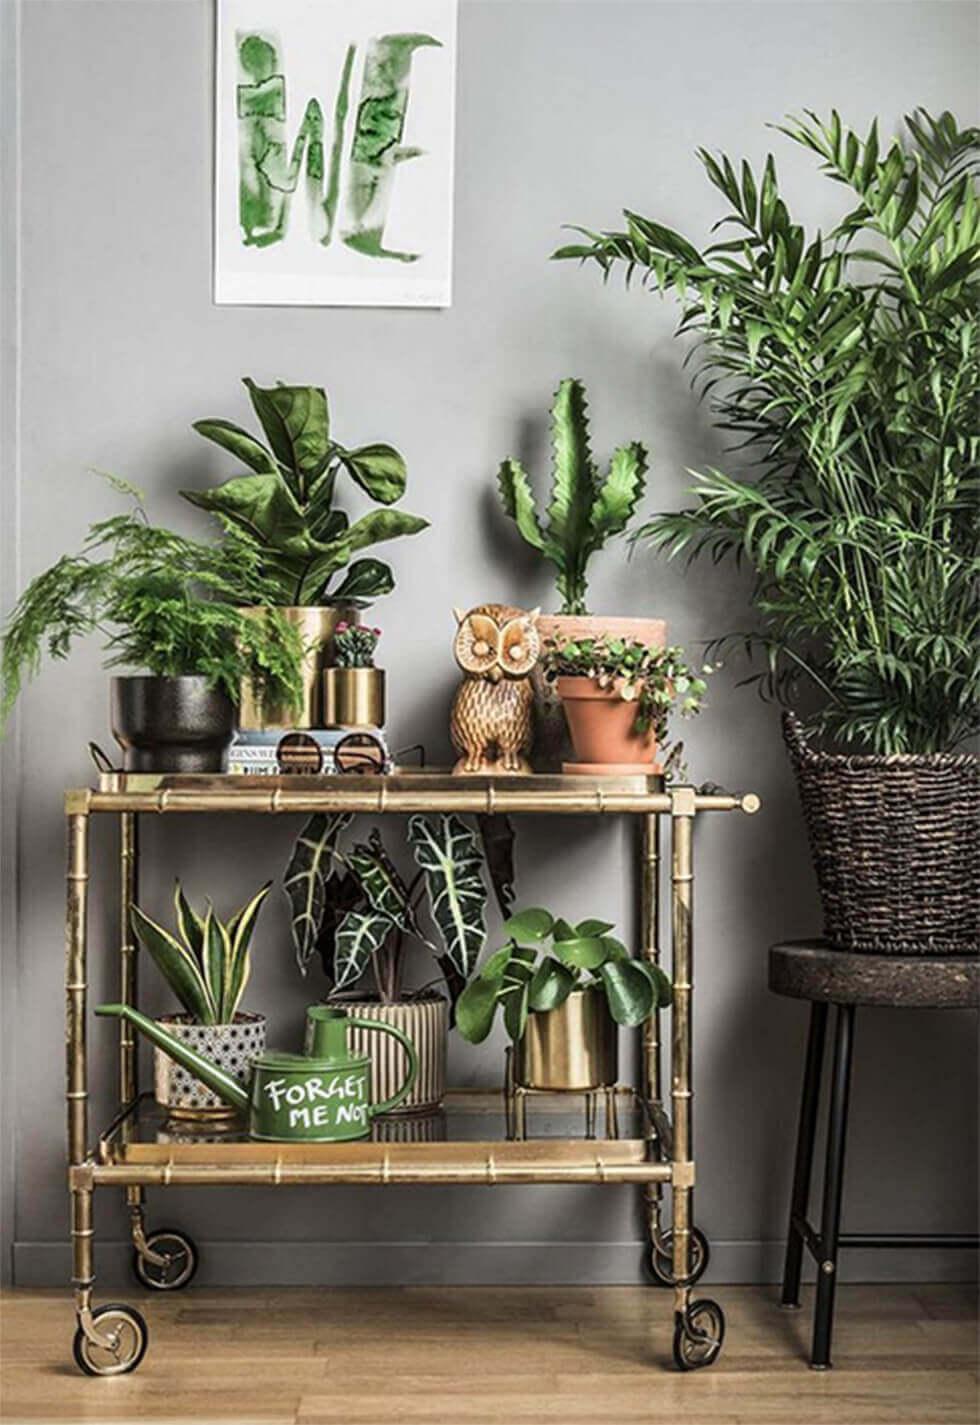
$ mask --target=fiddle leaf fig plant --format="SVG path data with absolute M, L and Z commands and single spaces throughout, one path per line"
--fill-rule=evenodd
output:
M 182 490 L 183 498 L 218 517 L 229 540 L 245 543 L 259 553 L 268 578 L 275 584 L 275 603 L 284 606 L 308 606 L 334 603 L 365 604 L 395 588 L 391 567 L 374 557 L 355 559 L 356 554 L 384 541 L 420 532 L 429 525 L 425 519 L 391 508 L 406 492 L 406 470 L 403 458 L 391 445 L 376 443 L 349 449 L 332 438 L 327 394 L 320 387 L 280 385 L 263 389 L 246 377 L 244 383 L 268 445 L 228 420 L 198 420 L 193 429 L 243 462 L 248 471 L 208 490 Z M 342 471 L 380 508 L 353 520 L 334 504 L 335 486 Z
M 658 966 L 632 958 L 624 945 L 612 935 L 612 923 L 589 918 L 574 925 L 543 908 L 533 907 L 517 912 L 501 927 L 507 942 L 490 956 L 480 972 L 462 992 L 455 1011 L 458 1032 L 471 1043 L 483 1042 L 490 1032 L 498 1009 L 502 1009 L 505 1029 L 515 1043 L 523 1037 L 529 1013 L 546 1013 L 561 1006 L 573 991 L 595 985 L 603 992 L 611 1015 L 617 1024 L 631 1027 L 641 1024 L 654 1009 L 669 1006 L 672 993 L 669 979 Z
M 283 882 L 291 906 L 293 943 L 301 970 L 305 973 L 314 954 L 319 953 L 333 992 L 349 989 L 370 972 L 382 1002 L 390 1005 L 412 996 L 404 991 L 405 960 L 410 941 L 426 947 L 434 956 L 453 1003 L 473 971 L 485 941 L 486 888 L 483 877 L 484 858 L 475 833 L 457 815 L 413 816 L 408 821 L 408 838 L 418 869 L 407 882 L 392 860 L 377 829 L 345 848 L 339 840 L 352 819 L 349 815 L 316 814 L 310 819 L 299 836 Z
M 233 1022 L 245 990 L 250 972 L 250 943 L 258 915 L 273 882 L 267 882 L 227 923 L 220 920 L 209 903 L 203 915 L 191 908 L 178 880 L 175 885 L 174 906 L 177 935 L 172 934 L 154 921 L 139 906 L 133 906 L 131 913 L 132 928 L 141 945 L 151 957 L 173 992 L 195 1023 L 202 1025 L 225 1025 Z
M 725 636 L 762 652 L 762 671 L 754 676 L 764 694 L 791 705 L 804 688 L 816 703 L 816 721 L 843 742 L 884 754 L 927 754 L 952 748 L 980 730 L 978 467 L 980 463 L 980 130 L 919 109 L 905 119 L 905 132 L 883 141 L 875 120 L 864 134 L 847 128 L 836 111 L 825 119 L 809 111 L 777 128 L 812 156 L 843 198 L 844 214 L 828 232 L 808 232 L 790 215 L 771 154 L 759 172 L 724 155 L 698 152 L 708 180 L 724 201 L 717 238 L 703 246 L 652 219 L 627 210 L 621 231 L 588 231 L 554 256 L 595 262 L 606 277 L 617 268 L 680 302 L 680 332 L 695 338 L 701 365 L 697 383 L 722 428 L 755 457 L 751 466 L 698 471 L 687 510 L 656 515 L 638 533 L 669 556 L 733 557 L 756 573 L 753 627 Z
M 581 381 L 572 378 L 561 381 L 552 408 L 553 477 L 551 499 L 544 516 L 538 515 L 529 479 L 520 461 L 508 457 L 499 468 L 498 487 L 505 512 L 514 520 L 523 538 L 556 568 L 562 614 L 586 614 L 587 568 L 590 558 L 612 537 L 624 533 L 644 492 L 648 456 L 643 444 L 634 441 L 615 450 L 608 471 L 603 477 L 593 459 L 590 445 L 585 387 Z

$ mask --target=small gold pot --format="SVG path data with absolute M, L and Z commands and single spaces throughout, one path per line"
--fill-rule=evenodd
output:
M 280 706 L 266 706 L 260 699 L 256 699 L 247 680 L 242 684 L 237 727 L 246 730 L 318 728 L 324 725 L 322 698 L 322 675 L 332 656 L 333 637 L 337 624 L 342 620 L 350 624 L 358 624 L 358 610 L 339 605 L 318 607 L 283 607 L 278 610 L 287 621 L 299 629 L 304 646 L 302 669 L 303 701 L 301 712 L 293 712 Z M 243 610 L 252 617 L 265 612 L 259 609 Z
M 548 1011 L 531 1011 L 524 1035 L 515 1047 L 514 1071 L 516 1082 L 523 1087 L 539 1090 L 588 1090 L 615 1085 L 618 1073 L 618 1030 L 609 1012 L 605 993 L 592 986 L 573 991 L 559 1008 Z
M 373 668 L 347 668 L 331 667 L 323 672 L 323 693 L 324 727 L 383 727 L 385 719 L 385 670 Z

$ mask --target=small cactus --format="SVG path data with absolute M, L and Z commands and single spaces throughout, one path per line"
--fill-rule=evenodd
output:
M 334 665 L 341 668 L 373 668 L 375 650 L 381 635 L 381 629 L 351 624 L 341 620 L 337 625 L 334 636 Z
M 504 509 L 515 522 L 524 539 L 556 567 L 562 614 L 586 614 L 587 565 L 591 556 L 610 538 L 624 532 L 644 492 L 648 457 L 645 447 L 637 441 L 620 447 L 614 452 L 607 474 L 601 477 L 590 450 L 585 387 L 578 379 L 565 379 L 559 385 L 552 410 L 553 478 L 546 526 L 538 515 L 528 477 L 519 461 L 508 457 L 499 468 L 498 485 Z

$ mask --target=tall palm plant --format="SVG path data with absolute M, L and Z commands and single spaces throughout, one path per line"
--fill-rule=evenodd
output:
M 980 131 L 919 110 L 905 119 L 905 133 L 882 147 L 875 122 L 864 137 L 845 127 L 835 111 L 826 123 L 809 111 L 777 128 L 819 157 L 823 173 L 846 189 L 850 208 L 831 232 L 809 234 L 789 216 L 771 154 L 760 173 L 700 150 L 705 173 L 729 205 L 715 228 L 719 236 L 703 249 L 660 223 L 627 211 L 624 231 L 591 232 L 555 256 L 595 260 L 607 275 L 618 267 L 682 302 L 679 332 L 695 334 L 699 386 L 722 428 L 751 458 L 746 472 L 696 472 L 693 507 L 651 519 L 638 534 L 669 555 L 733 555 L 755 569 L 758 628 L 728 636 L 765 649 L 768 667 L 756 676 L 764 692 L 789 703 L 802 680 L 820 690 L 822 724 L 845 742 L 887 753 L 932 752 L 954 747 L 980 727 L 978 484 L 980 368 Z

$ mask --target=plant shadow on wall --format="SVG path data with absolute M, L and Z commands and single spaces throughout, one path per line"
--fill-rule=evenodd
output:
M 980 730 L 980 602 L 976 596 L 980 559 L 980 434 L 976 419 L 980 388 L 980 130 L 919 110 L 906 117 L 904 133 L 883 144 L 876 120 L 863 135 L 808 111 L 777 130 L 818 158 L 823 173 L 846 192 L 844 217 L 829 232 L 810 235 L 788 213 L 771 154 L 760 173 L 702 149 L 699 160 L 728 207 L 704 248 L 659 222 L 628 211 L 623 231 L 578 230 L 584 238 L 554 254 L 641 276 L 645 287 L 676 294 L 682 309 L 679 331 L 696 337 L 697 386 L 720 427 L 752 463 L 742 477 L 714 468 L 695 474 L 694 506 L 648 520 L 638 535 L 669 555 L 735 557 L 754 571 L 755 625 L 717 640 L 762 652 L 766 666 L 746 679 L 790 708 L 805 689 L 814 700 L 813 724 L 846 746 L 843 756 L 814 750 L 789 715 L 784 730 L 799 785 L 824 907 L 826 937 L 841 948 L 892 953 L 975 953 L 980 939 L 980 764 L 964 747 Z

